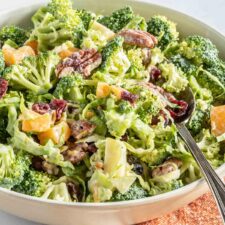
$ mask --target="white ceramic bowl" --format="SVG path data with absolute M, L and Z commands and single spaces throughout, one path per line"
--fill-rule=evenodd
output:
M 147 198 L 138 200 L 113 203 L 78 203 L 70 204 L 44 200 L 16 193 L 0 188 L 0 209 L 23 218 L 46 224 L 69 225 L 108 225 L 133 224 L 149 220 L 150 219 L 161 216 L 166 213 L 170 212 L 187 204 L 203 194 L 208 190 L 207 183 L 202 179 L 177 190 L 157 196 Z M 210 38 L 216 44 L 220 51 L 223 58 L 225 58 L 225 37 L 214 29 L 193 18 L 173 10 L 163 7 L 157 5 L 151 4 L 144 0 L 139 1 L 113 0 L 75 0 L 75 6 L 78 8 L 83 8 L 106 14 L 125 5 L 131 5 L 136 13 L 148 18 L 154 14 L 161 14 L 166 16 L 178 24 L 178 29 L 182 36 L 193 34 L 199 34 Z M 27 3 L 27 5 L 6 11 L 0 12 L 0 26 L 7 24 L 19 24 L 28 26 L 30 23 L 30 17 L 37 8 L 44 2 L 40 0 L 40 4 L 34 5 Z M 216 171 L 221 176 L 225 176 L 225 164 Z

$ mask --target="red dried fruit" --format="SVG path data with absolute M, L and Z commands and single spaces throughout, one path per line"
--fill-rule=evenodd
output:
M 88 143 L 88 145 L 87 152 L 91 153 L 95 153 L 97 150 L 97 148 L 95 144 L 93 143 Z
M 75 71 L 82 74 L 85 77 L 87 77 L 91 75 L 91 71 L 98 67 L 101 64 L 102 60 L 101 54 L 94 49 L 88 49 L 86 50 L 81 50 L 74 53 L 59 64 L 58 63 L 57 69 L 57 73 L 59 76 L 60 77 L 67 75 L 67 74 L 72 72 Z
M 155 82 L 158 81 L 161 76 L 161 70 L 156 67 L 153 67 L 150 72 L 150 80 L 151 82 Z
M 61 119 L 63 112 L 65 112 L 67 105 L 67 101 L 59 99 L 53 99 L 50 103 L 49 105 L 52 110 L 56 110 L 56 119 L 57 121 Z
M 138 96 L 134 94 L 129 92 L 129 91 L 128 91 L 125 90 L 121 92 L 121 99 L 126 100 L 124 101 L 129 101 L 132 105 L 138 98 Z
M 2 78 L 0 78 L 0 99 L 5 95 L 8 89 L 8 81 Z
M 51 109 L 48 103 L 36 103 L 32 105 L 32 110 L 42 115 L 50 111 Z
M 170 102 L 177 105 L 177 107 L 175 108 L 168 108 L 168 109 L 170 113 L 172 118 L 176 119 L 181 117 L 185 115 L 188 109 L 188 103 L 182 100 L 174 100 Z

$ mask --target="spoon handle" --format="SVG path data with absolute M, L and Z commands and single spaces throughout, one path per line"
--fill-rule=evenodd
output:
M 225 223 L 225 186 L 223 182 L 216 173 L 206 159 L 202 152 L 197 145 L 195 141 L 186 127 L 183 123 L 177 123 L 176 125 L 178 129 L 179 133 L 198 164 L 201 169 L 201 171 L 205 178 L 214 196 L 223 219 L 224 225 Z

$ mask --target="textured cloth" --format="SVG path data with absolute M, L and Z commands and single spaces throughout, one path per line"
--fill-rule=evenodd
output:
M 140 224 L 138 225 L 223 225 L 215 202 L 211 194 L 212 193 L 208 193 L 191 203 L 185 207 L 174 212 L 156 219 Z

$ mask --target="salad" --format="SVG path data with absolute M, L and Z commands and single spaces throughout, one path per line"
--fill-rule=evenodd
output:
M 0 31 L 0 180 L 0 186 L 26 195 L 64 202 L 103 202 L 133 200 L 168 192 L 190 183 L 200 178 L 201 174 L 197 164 L 179 136 L 173 119 L 183 116 L 188 108 L 188 103 L 176 97 L 187 87 L 191 87 L 195 97 L 196 107 L 187 126 L 202 151 L 213 167 L 217 168 L 225 162 L 224 140 L 225 134 L 225 62 L 219 58 L 217 48 L 209 39 L 196 35 L 181 38 L 174 23 L 162 15 L 155 15 L 147 20 L 133 11 L 129 6 L 116 10 L 110 15 L 100 15 L 86 10 L 74 9 L 69 0 L 51 0 L 48 5 L 40 8 L 32 17 L 33 28 L 26 29 L 13 25 L 3 26 Z

